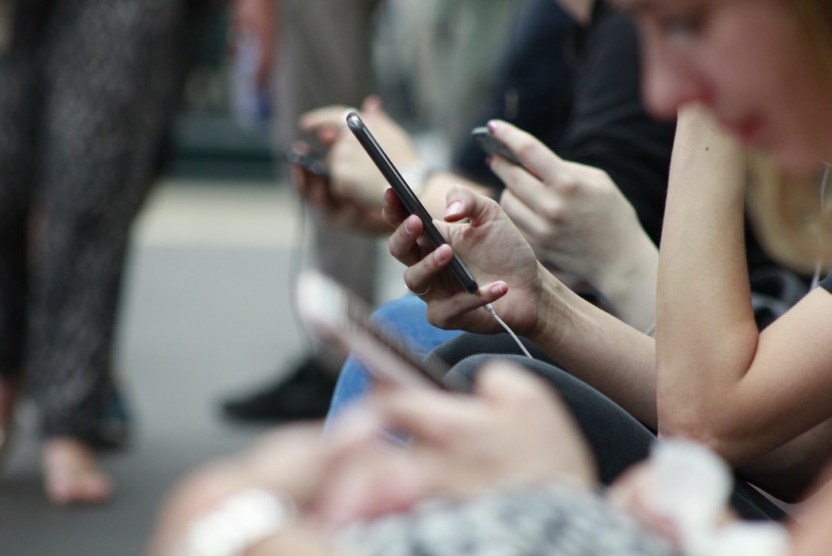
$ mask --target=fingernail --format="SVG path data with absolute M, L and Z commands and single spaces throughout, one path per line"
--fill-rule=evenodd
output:
M 494 294 L 501 295 L 506 293 L 507 289 L 507 284 L 503 282 L 499 282 L 491 285 L 491 292 Z
M 434 251 L 434 258 L 437 263 L 443 263 L 451 258 L 451 252 L 450 248 L 446 245 L 442 245 Z
M 490 133 L 494 134 L 497 130 L 499 125 L 497 121 L 495 120 L 491 120 L 487 123 L 487 127 Z
M 404 220 L 404 227 L 405 231 L 409 234 L 413 234 L 413 231 L 411 223 L 409 219 Z
M 445 212 L 445 216 L 449 216 L 458 214 L 462 212 L 463 208 L 463 203 L 460 201 L 455 201 L 447 206 Z

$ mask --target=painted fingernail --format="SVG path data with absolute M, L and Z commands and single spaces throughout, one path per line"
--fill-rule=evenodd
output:
M 462 212 L 463 208 L 463 203 L 460 201 L 455 201 L 447 206 L 445 212 L 445 216 L 449 216 L 458 214 Z

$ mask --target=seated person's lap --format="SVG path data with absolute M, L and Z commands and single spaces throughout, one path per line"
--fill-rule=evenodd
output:
M 437 358 L 452 368 L 451 372 L 471 380 L 479 368 L 496 355 L 508 357 L 549 381 L 565 400 L 590 443 L 597 459 L 601 481 L 605 484 L 612 482 L 623 470 L 647 457 L 651 445 L 656 438 L 654 433 L 611 400 L 593 388 L 557 367 L 555 362 L 528 340 L 522 340 L 534 358 L 533 360 L 520 355 L 518 347 L 509 335 L 481 335 L 438 329 L 428 323 L 425 314 L 425 303 L 415 296 L 409 295 L 383 305 L 374 313 L 373 319 L 405 337 L 418 355 L 426 355 L 427 360 Z M 341 372 L 327 420 L 331 421 L 346 405 L 360 398 L 370 387 L 367 370 L 351 355 Z M 732 506 L 744 517 L 749 519 L 784 518 L 783 512 L 748 484 L 738 478 L 732 498 Z
M 511 337 L 505 334 L 491 335 L 465 334 L 442 345 L 429 354 L 428 358 L 438 357 L 453 367 L 450 373 L 462 375 L 470 382 L 479 369 L 496 355 L 507 358 L 546 379 L 560 395 L 569 407 L 593 450 L 598 464 L 599 478 L 603 484 L 610 484 L 621 472 L 648 456 L 651 445 L 656 439 L 655 433 L 638 421 L 614 402 L 593 388 L 556 366 L 550 358 L 528 341 L 524 341 L 535 359 L 530 359 L 522 355 Z M 747 519 L 784 519 L 784 513 L 749 484 L 738 477 L 731 501 L 738 514 Z
M 426 318 L 426 304 L 415 295 L 407 295 L 383 305 L 374 312 L 372 321 L 382 323 L 386 330 L 393 331 L 406 340 L 416 355 L 423 357 L 431 350 L 460 335 L 461 331 L 442 330 L 429 324 Z M 359 398 L 369 389 L 370 385 L 366 369 L 354 356 L 350 356 L 341 370 L 327 418 L 327 422 L 331 421 L 345 406 Z

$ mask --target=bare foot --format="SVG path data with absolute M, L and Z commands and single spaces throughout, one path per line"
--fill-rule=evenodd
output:
M 55 437 L 47 440 L 43 448 L 42 461 L 45 480 L 46 496 L 52 503 L 58 505 L 81 504 L 97 504 L 109 501 L 114 494 L 114 486 L 110 478 L 100 469 L 92 452 L 88 446 L 78 440 L 68 437 Z

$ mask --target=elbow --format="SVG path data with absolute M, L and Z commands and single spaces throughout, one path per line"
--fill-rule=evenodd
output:
M 660 437 L 669 438 L 683 438 L 699 442 L 712 448 L 717 442 L 711 424 L 697 412 L 687 408 L 676 407 L 676 404 L 660 404 L 658 408 L 658 433 Z
M 658 406 L 658 433 L 660 438 L 682 438 L 698 442 L 708 447 L 718 455 L 724 459 L 733 467 L 741 463 L 743 459 L 740 448 L 735 441 L 734 437 L 726 432 L 724 414 L 714 408 L 702 407 L 693 407 L 688 404 L 660 402 Z

